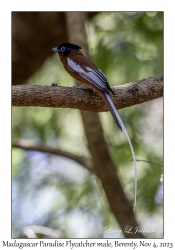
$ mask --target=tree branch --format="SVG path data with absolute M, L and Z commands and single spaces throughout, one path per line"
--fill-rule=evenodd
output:
M 49 86 L 42 86 L 20 85 L 12 86 L 12 106 L 37 106 L 42 107 L 65 108 L 71 108 L 89 111 L 95 112 L 99 112 L 108 111 L 107 107 L 99 95 L 94 91 L 90 89 L 84 89 L 83 92 L 74 88 L 67 87 Z M 130 83 L 119 86 L 113 88 L 115 95 L 111 95 L 114 103 L 117 109 L 128 107 L 134 105 L 152 100 L 163 96 L 163 75 L 157 75 L 159 76 L 149 77 L 149 78 Z
M 37 234 L 41 234 L 45 236 L 47 236 L 47 238 L 60 238 L 61 234 L 62 233 L 58 230 L 52 229 L 44 226 L 40 226 L 32 225 L 31 226 L 27 226 L 23 228 L 20 234 L 20 238 L 26 236 L 28 237 L 26 238 L 38 238 Z
M 147 160 L 142 160 L 136 159 L 136 162 L 144 162 L 156 165 L 162 167 L 163 167 L 163 164 L 161 164 Z M 128 160 L 131 161 L 133 161 L 133 159 Z
M 84 157 L 78 156 L 74 154 L 58 149 L 48 146 L 43 145 L 29 140 L 19 139 L 21 140 L 13 140 L 12 143 L 12 147 L 14 147 L 30 151 L 37 151 L 56 155 L 65 157 L 77 162 L 83 166 L 92 173 L 97 175 L 96 171 L 95 170 L 93 162 L 89 160 Z

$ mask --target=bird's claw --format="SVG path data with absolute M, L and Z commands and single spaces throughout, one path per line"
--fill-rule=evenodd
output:
M 83 88 L 82 90 L 81 86 L 72 86 L 81 92 L 82 94 L 83 92 Z

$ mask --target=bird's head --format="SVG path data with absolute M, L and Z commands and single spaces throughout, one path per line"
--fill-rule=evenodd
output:
M 75 44 L 68 43 L 64 43 L 62 44 L 58 47 L 52 48 L 53 51 L 56 52 L 63 54 L 67 54 L 73 51 L 75 51 L 81 49 L 81 47 Z

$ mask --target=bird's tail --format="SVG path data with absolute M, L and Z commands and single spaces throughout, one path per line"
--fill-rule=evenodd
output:
M 134 152 L 129 136 L 123 123 L 118 112 L 115 107 L 114 104 L 111 99 L 110 95 L 106 93 L 102 92 L 101 96 L 108 107 L 117 125 L 121 130 L 121 132 L 125 134 L 129 144 L 131 151 L 134 163 L 135 177 L 135 187 L 134 204 L 134 208 L 133 210 L 135 211 L 136 204 L 137 192 L 137 172 L 136 161 Z

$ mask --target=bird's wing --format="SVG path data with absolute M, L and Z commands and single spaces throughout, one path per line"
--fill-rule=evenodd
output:
M 109 93 L 108 86 L 109 86 L 107 80 L 105 76 L 100 69 L 90 67 L 87 63 L 87 66 L 85 66 L 80 63 L 76 62 L 73 60 L 69 58 L 68 58 L 67 62 L 68 66 L 69 69 L 73 72 L 77 74 L 88 81 L 89 82 L 102 91 Z

